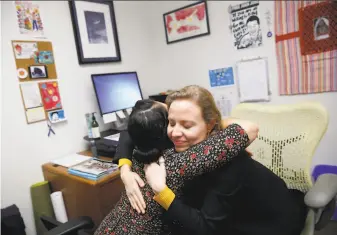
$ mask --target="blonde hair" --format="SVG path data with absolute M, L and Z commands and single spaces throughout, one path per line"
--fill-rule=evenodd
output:
M 216 105 L 213 95 L 206 89 L 202 87 L 195 85 L 191 85 L 183 88 L 168 95 L 166 99 L 166 103 L 169 109 L 173 101 L 181 99 L 188 99 L 193 101 L 200 107 L 204 121 L 208 124 L 212 124 L 210 123 L 215 120 L 215 124 L 211 132 L 221 130 L 221 114 Z

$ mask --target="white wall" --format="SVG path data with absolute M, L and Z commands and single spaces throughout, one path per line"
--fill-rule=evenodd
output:
M 238 51 L 233 47 L 233 40 L 229 28 L 229 23 L 228 6 L 242 3 L 234 1 L 208 1 L 208 10 L 211 35 L 166 45 L 165 31 L 161 14 L 192 3 L 191 2 L 169 1 L 155 2 L 156 6 L 152 6 L 152 19 L 153 24 L 152 26 L 153 36 L 155 40 L 153 44 L 157 59 L 157 66 L 160 81 L 159 83 L 160 89 L 177 88 L 191 84 L 197 84 L 205 87 L 210 88 L 209 83 L 208 70 L 230 66 L 234 66 L 236 62 L 244 57 L 252 57 L 256 56 L 267 57 L 269 65 L 270 84 L 272 95 L 270 104 L 291 103 L 309 100 L 314 100 L 320 102 L 326 107 L 330 114 L 330 123 L 327 132 L 318 148 L 312 164 L 332 164 L 337 165 L 336 151 L 332 147 L 336 144 L 337 134 L 337 111 L 336 106 L 337 96 L 337 92 L 329 93 L 289 96 L 278 96 L 278 77 L 276 59 L 275 38 L 266 38 L 267 28 L 265 17 L 265 12 L 269 9 L 273 15 L 274 9 L 274 1 L 260 1 L 260 9 L 261 25 L 263 32 L 263 46 L 259 48 L 242 50 Z M 274 14 L 271 19 L 274 21 Z
M 85 112 L 99 111 L 93 89 L 90 75 L 94 73 L 102 73 L 122 71 L 137 71 L 142 89 L 145 96 L 155 91 L 152 82 L 152 73 L 149 61 L 151 57 L 150 40 L 150 35 L 144 32 L 147 18 L 143 10 L 144 4 L 135 2 L 115 2 L 115 8 L 122 59 L 122 63 L 113 63 L 79 66 L 77 56 L 69 9 L 67 1 L 43 1 L 39 3 L 47 39 L 52 42 L 53 46 L 62 104 L 68 119 L 67 123 L 60 123 L 54 127 L 56 135 L 48 138 L 48 129 L 45 121 L 27 126 L 19 89 L 19 82 L 16 76 L 16 69 L 14 57 L 11 45 L 11 40 L 32 40 L 32 38 L 20 35 L 17 24 L 16 13 L 13 1 L 4 1 L 1 9 L 3 20 L 1 26 L 3 71 L 1 71 L 2 75 L 3 113 L 2 120 L 4 124 L 2 128 L 2 157 L 1 180 L 2 186 L 1 205 L 5 207 L 15 203 L 19 207 L 27 227 L 27 235 L 35 234 L 30 196 L 30 185 L 43 180 L 41 165 L 54 158 L 86 149 L 85 143 L 82 139 L 86 132 L 85 120 L 84 116 Z

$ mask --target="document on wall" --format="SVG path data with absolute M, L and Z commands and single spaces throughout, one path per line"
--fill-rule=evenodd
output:
M 229 117 L 233 108 L 238 104 L 238 93 L 235 87 L 230 87 L 232 88 L 220 88 L 212 89 L 211 92 L 212 93 L 215 100 L 216 104 L 218 108 L 221 113 L 222 117 Z
M 36 84 L 38 83 L 22 83 L 24 84 L 20 84 L 20 86 L 24 103 L 26 109 L 37 107 L 39 107 L 43 105 L 38 85 Z
M 260 59 L 255 59 L 243 61 L 237 63 L 237 69 L 239 92 L 240 102 L 251 101 L 270 101 L 269 94 L 268 75 L 268 71 L 267 60 L 262 58 L 258 58 Z

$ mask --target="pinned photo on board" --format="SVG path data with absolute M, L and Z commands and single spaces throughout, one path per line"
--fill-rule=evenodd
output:
M 31 66 L 29 67 L 30 77 L 33 79 L 48 78 L 47 70 L 46 66 L 42 65 L 38 65 L 40 66 Z
M 40 51 L 38 55 L 38 63 L 45 64 L 53 64 L 54 62 L 53 56 L 51 51 Z
M 314 40 L 320 40 L 324 39 L 329 38 L 329 19 L 326 17 L 321 17 L 314 19 Z
M 48 119 L 49 119 L 51 123 L 56 123 L 64 121 L 66 121 L 66 116 L 65 118 L 64 110 L 62 109 L 60 110 L 55 110 L 48 112 Z

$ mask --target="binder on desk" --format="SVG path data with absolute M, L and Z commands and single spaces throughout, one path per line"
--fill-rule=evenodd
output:
M 240 102 L 263 101 L 270 101 L 270 96 L 268 77 L 268 66 L 266 58 L 254 58 L 256 59 L 244 60 L 241 61 L 236 64 L 236 68 L 238 77 L 238 90 Z

